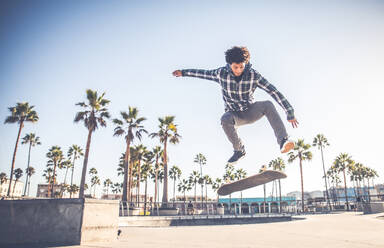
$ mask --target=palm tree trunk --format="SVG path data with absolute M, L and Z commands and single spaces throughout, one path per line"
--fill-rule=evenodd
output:
M 282 202 L 281 189 L 281 184 L 280 179 L 278 180 L 279 186 L 279 213 L 283 212 L 282 211 L 282 205 L 281 207 Z
M 77 155 L 77 153 L 75 150 L 74 159 L 73 157 L 73 162 L 71 170 L 71 187 L 73 184 L 73 179 L 74 169 L 75 163 L 75 159 Z M 70 198 L 72 198 L 72 189 L 70 193 Z
M 343 170 L 344 182 L 344 188 L 346 200 L 347 207 L 347 211 L 349 211 L 349 205 L 348 198 L 347 189 L 346 180 L 345 169 Z
M 175 202 L 175 187 L 176 183 L 175 185 L 176 181 L 176 177 L 174 180 L 173 191 L 173 207 L 176 207 L 174 206 Z
M 358 197 L 357 186 L 357 180 L 353 178 L 352 182 L 353 182 L 354 193 L 355 197 L 355 202 L 357 202 L 357 200 L 359 196 Z
M 264 201 L 263 205 L 264 213 L 266 212 L 266 184 L 263 185 L 264 195 Z
M 147 202 L 147 177 L 145 180 L 145 193 L 144 208 L 144 216 L 146 216 Z
M 370 187 L 369 178 L 367 179 L 368 187 L 368 202 L 372 201 L 371 200 L 370 191 Z
M 202 182 L 201 187 L 201 207 L 203 210 L 203 204 L 204 192 L 203 194 L 204 190 L 204 185 Z M 201 178 L 203 178 L 202 169 L 201 163 L 200 165 L 200 174 Z
M 32 145 L 30 141 L 29 143 L 29 147 L 28 158 L 26 174 L 26 179 L 24 193 L 23 195 L 25 196 L 27 191 L 27 187 L 29 176 L 28 174 L 29 170 L 30 163 L 30 159 L 31 145 Z
M 56 175 L 55 177 L 56 173 L 56 169 L 57 163 L 55 160 L 54 163 L 53 177 L 51 189 L 51 197 L 55 198 L 53 197 L 55 197 L 54 192 L 54 186 L 56 182 Z
M 140 173 L 141 167 L 141 162 L 139 158 L 137 167 L 137 201 L 139 206 L 140 202 L 140 187 L 141 171 Z
M 66 169 L 64 180 L 64 184 L 66 184 L 67 173 L 68 171 L 68 166 Z
M 47 197 L 50 198 L 51 194 L 50 185 L 51 187 L 51 176 L 49 173 L 48 179 L 48 183 L 47 187 L 48 185 L 47 190 Z
M 341 197 L 339 195 L 339 189 L 338 191 L 339 186 L 339 182 L 336 182 L 336 193 L 337 205 L 340 206 L 340 199 Z
M 89 130 L 87 139 L 86 150 L 84 158 L 82 172 L 81 181 L 80 185 L 79 198 L 84 198 L 84 188 L 86 176 L 87 170 L 88 159 L 90 147 L 91 142 L 92 130 L 94 128 L 90 127 Z
M 16 178 L 13 188 L 12 195 L 14 198 L 14 194 L 16 183 L 17 185 L 18 180 Z
M 196 204 L 197 202 L 197 197 L 196 188 L 197 184 L 195 181 L 194 188 L 195 202 Z
M 124 168 L 124 175 L 123 186 L 122 201 L 125 202 L 129 202 L 131 201 L 130 197 L 131 187 L 131 174 L 132 170 L 130 160 L 130 140 L 128 139 L 126 143 L 127 143 L 125 155 Z M 128 180 L 129 178 L 129 182 Z M 128 188 L 128 192 L 127 190 Z
M 207 192 L 207 187 L 208 189 L 207 185 L 205 185 L 206 195 L 206 200 L 205 198 L 206 202 L 206 208 L 208 214 L 208 203 L 207 205 L 208 201 Z
M 332 210 L 329 199 L 328 189 L 327 182 L 327 177 L 325 169 L 324 160 L 323 154 L 322 145 L 320 145 L 322 160 L 323 168 L 324 176 L 326 191 L 327 202 L 330 210 Z
M 33 175 L 29 175 L 28 186 L 28 188 L 27 193 L 28 191 L 27 195 L 29 196 L 30 189 L 30 185 L 31 177 Z
M 240 204 L 239 213 L 242 214 L 242 191 L 240 191 L 241 196 L 240 199 Z
M 183 194 L 184 192 L 184 214 L 186 214 L 186 197 L 185 188 Z
M 301 182 L 302 198 L 302 210 L 304 213 L 304 191 L 303 182 L 303 178 L 302 163 L 302 159 L 300 154 L 299 156 L 300 166 Z
M 9 182 L 9 186 L 7 194 L 8 198 L 10 195 L 11 187 L 13 176 L 14 167 L 15 163 L 16 154 L 19 140 L 22 128 L 23 128 L 23 121 L 21 121 L 19 127 L 19 129 L 17 138 L 13 155 L 11 169 Z
M 156 205 L 158 201 L 158 196 L 157 198 L 158 194 L 158 155 L 156 155 L 155 174 L 155 191 L 154 195 L 155 203 Z
M 168 174 L 167 157 L 167 137 L 165 137 L 164 144 L 164 148 L 163 152 L 164 152 L 163 156 L 164 166 L 164 179 L 163 192 L 162 203 L 163 207 L 167 207 L 168 199 Z

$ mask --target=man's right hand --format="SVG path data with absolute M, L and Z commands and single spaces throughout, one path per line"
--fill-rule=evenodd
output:
M 182 76 L 182 74 L 181 70 L 177 70 L 172 73 L 174 77 L 175 76 L 178 77 Z

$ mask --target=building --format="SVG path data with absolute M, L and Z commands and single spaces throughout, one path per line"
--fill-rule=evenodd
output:
M 54 185 L 53 186 L 53 190 L 56 197 L 65 198 L 70 198 L 70 193 L 67 192 L 61 184 L 56 184 Z M 36 197 L 41 198 L 45 198 L 49 197 L 50 194 L 48 193 L 49 185 L 50 184 L 38 184 L 37 192 Z M 74 193 L 76 194 L 72 194 L 72 198 L 76 198 L 78 197 L 78 193 Z
M 24 184 L 22 181 L 18 180 L 19 181 L 13 180 L 12 181 L 10 195 L 10 197 L 21 197 L 23 194 L 24 188 Z M 0 197 L 6 197 L 8 192 L 9 184 L 10 180 L 8 178 L 4 183 L 0 185 Z M 15 184 L 16 182 L 16 186 Z
M 257 198 L 223 198 L 219 199 L 219 203 L 223 204 L 225 212 L 236 213 L 248 214 L 263 213 L 279 213 L 280 203 L 279 197 L 268 197 L 264 199 L 262 196 Z M 297 203 L 296 205 L 297 199 L 294 197 L 286 196 L 282 196 L 281 202 L 281 206 L 282 212 L 296 212 Z
M 205 196 L 201 197 L 201 195 L 196 195 L 197 201 L 200 202 L 203 200 L 204 201 L 213 201 L 213 199 L 208 198 L 208 200 Z M 190 201 L 195 201 L 195 199 L 194 195 L 190 196 L 192 195 L 186 195 L 185 197 L 185 201 L 189 202 Z M 176 201 L 184 201 L 184 196 L 176 196 Z M 171 198 L 170 201 L 173 201 L 174 199 L 175 198 Z
M 101 199 L 116 200 L 121 200 L 122 198 L 122 194 L 103 194 L 101 197 Z M 140 194 L 138 199 L 141 206 L 145 201 L 145 196 L 144 194 Z M 137 195 L 133 194 L 132 196 L 131 194 L 131 202 L 136 203 L 137 201 Z M 153 197 L 150 197 L 148 194 L 147 197 L 147 202 L 151 202 L 153 201 Z

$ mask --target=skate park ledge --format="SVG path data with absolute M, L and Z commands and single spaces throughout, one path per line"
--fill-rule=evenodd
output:
M 254 215 L 216 215 L 194 216 L 133 216 L 119 217 L 119 227 L 156 227 L 179 226 L 186 226 L 209 225 L 225 225 L 248 224 L 267 223 L 276 222 L 291 221 L 293 217 L 289 214 L 256 214 Z

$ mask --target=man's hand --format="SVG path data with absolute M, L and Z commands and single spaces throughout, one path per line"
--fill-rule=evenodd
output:
M 293 128 L 297 128 L 299 123 L 296 119 L 295 117 L 294 119 L 290 120 L 287 121 L 290 122 Z
M 173 74 L 172 72 L 173 76 L 179 77 L 182 76 L 182 72 L 179 70 L 174 71 Z

